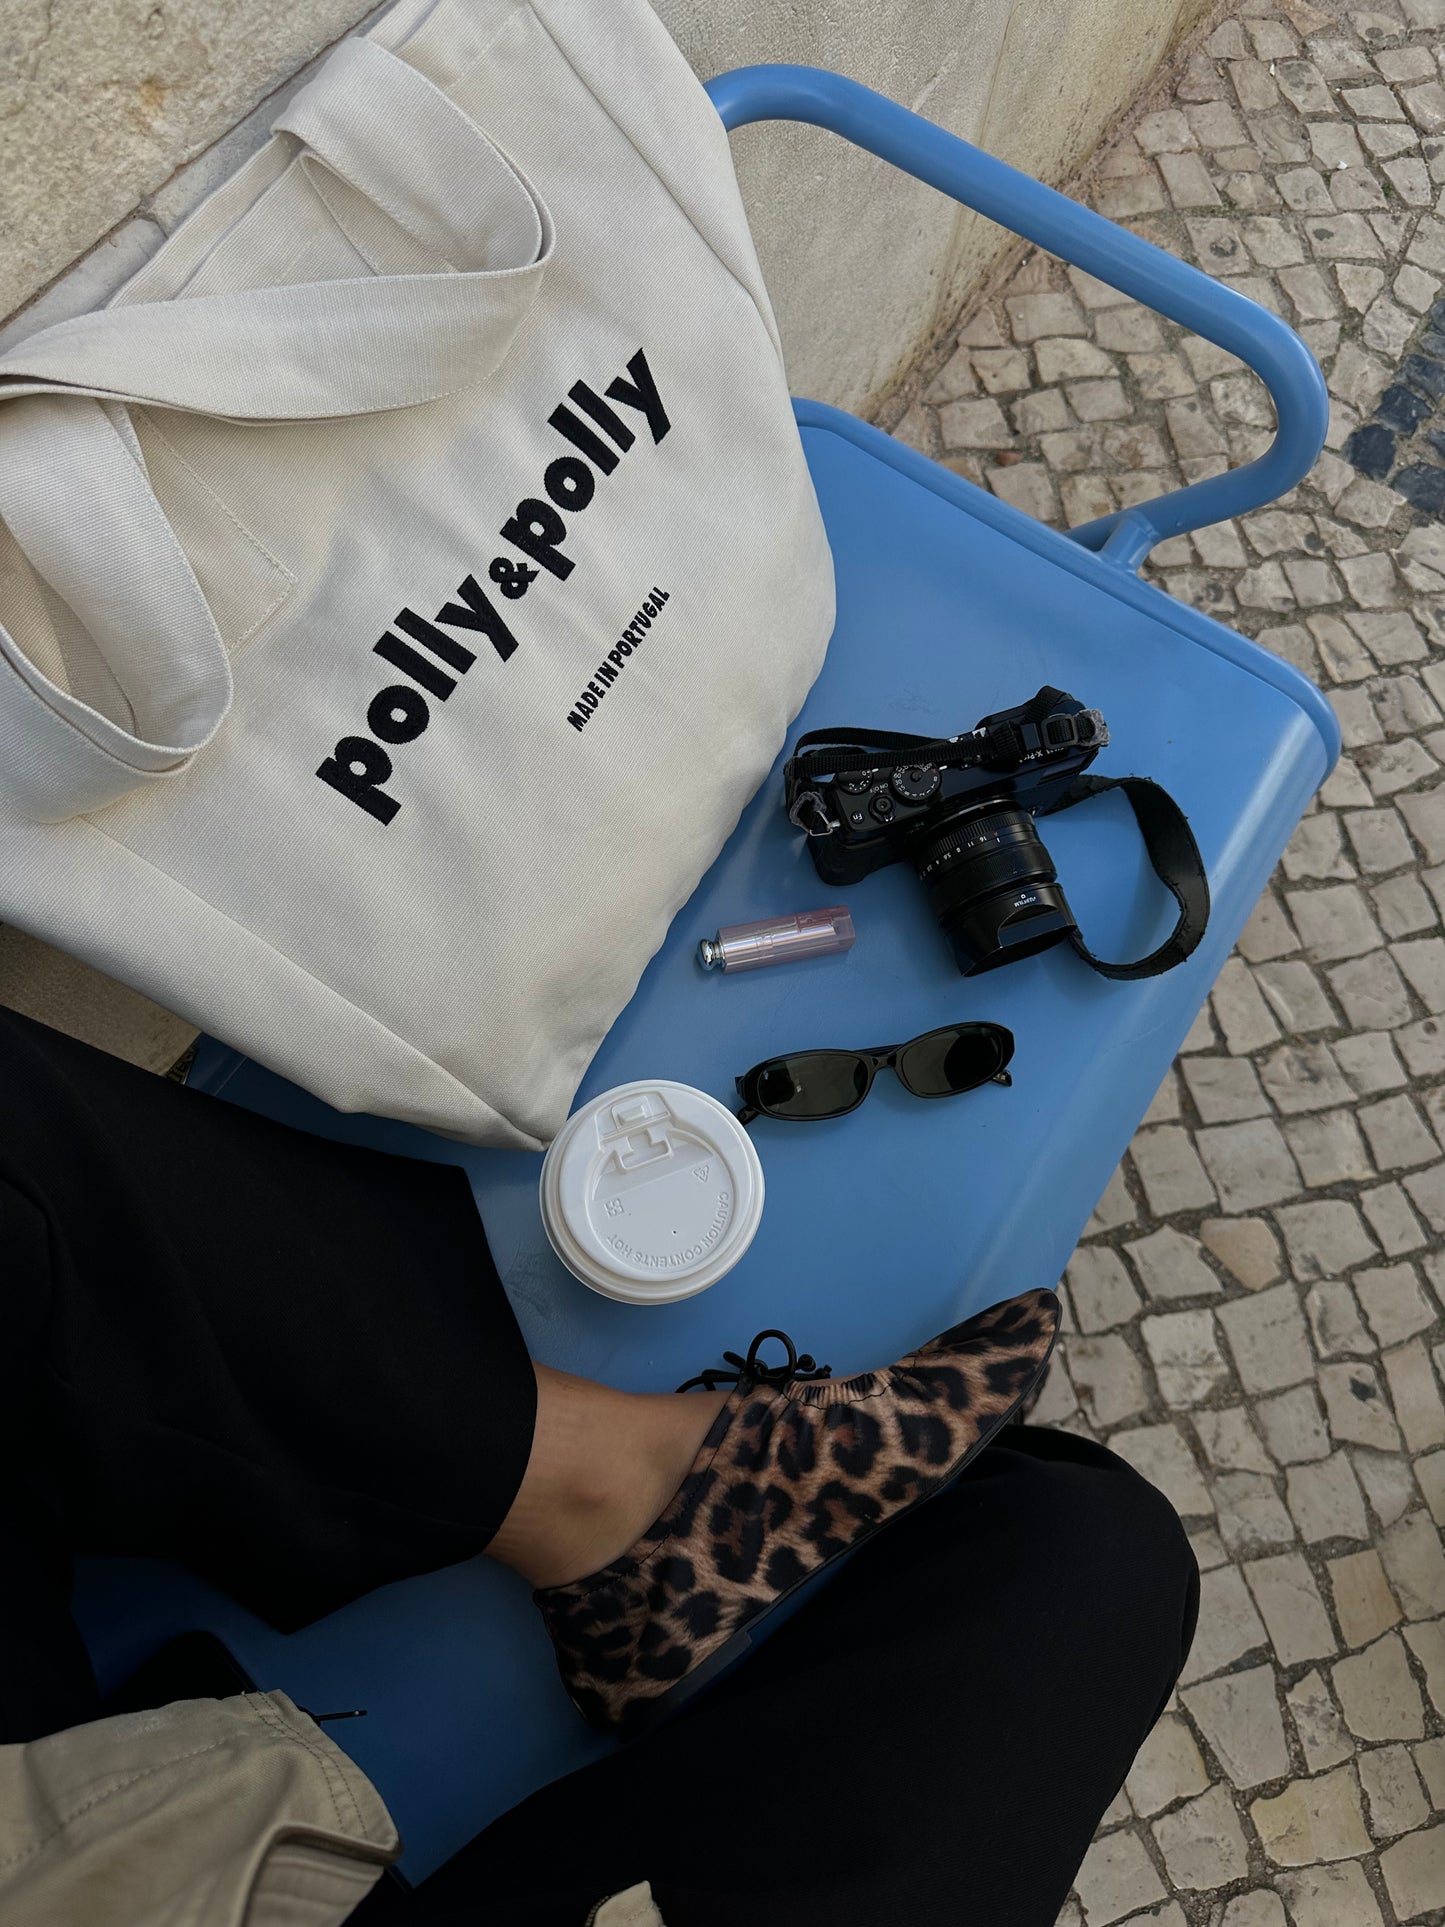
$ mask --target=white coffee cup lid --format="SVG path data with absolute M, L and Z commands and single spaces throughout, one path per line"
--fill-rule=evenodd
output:
M 548 1239 L 561 1262 L 586 1285 L 609 1298 L 631 1304 L 670 1304 L 701 1292 L 733 1268 L 751 1243 L 761 1216 L 765 1186 L 760 1162 L 746 1131 L 723 1105 L 701 1090 L 666 1080 L 640 1080 L 611 1089 L 572 1114 L 544 1157 L 540 1183 L 541 1215 Z

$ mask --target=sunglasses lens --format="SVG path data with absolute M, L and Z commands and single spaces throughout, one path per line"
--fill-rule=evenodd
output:
M 909 1044 L 897 1060 L 898 1074 L 909 1090 L 919 1097 L 933 1097 L 964 1092 L 985 1083 L 999 1071 L 1005 1058 L 999 1038 L 991 1029 L 960 1027 L 936 1031 Z
M 858 1104 L 868 1085 L 868 1069 L 864 1060 L 850 1052 L 824 1051 L 792 1055 L 769 1064 L 758 1074 L 756 1103 L 761 1110 L 778 1118 L 821 1119 L 841 1114 Z

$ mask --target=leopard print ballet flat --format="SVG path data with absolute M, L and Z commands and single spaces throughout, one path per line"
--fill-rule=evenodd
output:
M 1002 1303 L 953 1328 L 889 1368 L 835 1381 L 780 1333 L 761 1333 L 745 1358 L 728 1353 L 733 1371 L 709 1370 L 691 1384 L 737 1382 L 681 1487 L 659 1519 L 624 1556 L 593 1575 L 536 1593 L 569 1695 L 586 1719 L 631 1738 L 742 1658 L 769 1613 L 878 1531 L 945 1488 L 1016 1411 L 1045 1368 L 1056 1336 L 1061 1306 L 1052 1291 L 1034 1290 Z M 787 1346 L 786 1364 L 765 1366 L 759 1349 L 772 1338 Z

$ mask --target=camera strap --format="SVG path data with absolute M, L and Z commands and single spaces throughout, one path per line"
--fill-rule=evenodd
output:
M 1101 975 L 1112 980 L 1133 981 L 1162 974 L 1186 960 L 1198 946 L 1207 926 L 1210 909 L 1210 893 L 1205 865 L 1185 814 L 1170 794 L 1153 780 L 1135 776 L 1116 778 L 1081 775 L 1056 805 L 1038 814 L 1048 817 L 1097 795 L 1116 790 L 1122 792 L 1132 808 L 1152 868 L 1179 905 L 1180 914 L 1173 931 L 1154 951 L 1133 963 L 1109 963 L 1094 955 L 1076 927 L 1069 941 L 1078 955 Z
M 989 730 L 950 738 L 930 738 L 902 732 L 820 729 L 801 734 L 785 769 L 785 802 L 790 813 L 799 794 L 819 776 L 848 774 L 871 770 L 886 772 L 923 763 L 945 768 L 985 766 L 1005 773 L 1042 748 L 1057 750 L 1070 745 L 1063 731 L 1071 719 L 1054 717 L 1055 706 L 1065 697 L 1062 691 L 1046 686 L 1010 720 L 996 722 Z M 1045 723 L 1051 724 L 1046 738 Z

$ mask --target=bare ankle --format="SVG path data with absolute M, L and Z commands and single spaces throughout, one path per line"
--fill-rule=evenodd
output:
M 489 1555 L 514 1568 L 539 1590 L 567 1583 L 607 1566 L 629 1549 L 663 1511 L 685 1477 L 727 1396 L 725 1392 L 677 1395 L 629 1395 L 539 1366 L 537 1421 L 527 1470 L 512 1508 L 488 1548 Z

